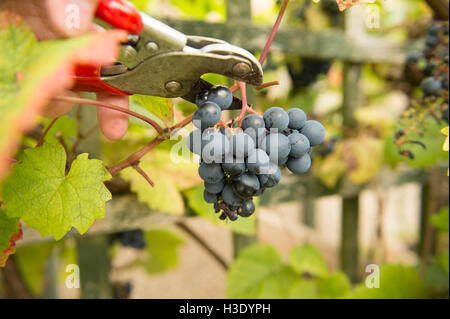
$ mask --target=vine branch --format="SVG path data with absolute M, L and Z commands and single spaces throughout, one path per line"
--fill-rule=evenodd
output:
M 52 100 L 57 101 L 73 103 L 79 104 L 90 105 L 107 108 L 113 110 L 124 113 L 142 120 L 147 123 L 151 125 L 159 134 L 163 133 L 163 128 L 153 120 L 145 116 L 125 108 L 121 107 L 111 104 L 94 100 L 81 98 L 71 97 L 53 97 Z
M 43 143 L 45 138 L 47 135 L 49 131 L 53 126 L 59 118 L 60 117 L 55 117 L 57 118 L 54 118 L 42 134 L 39 139 L 36 145 L 36 147 L 40 147 Z

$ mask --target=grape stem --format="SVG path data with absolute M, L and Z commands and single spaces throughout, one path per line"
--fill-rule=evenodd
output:
M 272 29 L 261 55 L 259 59 L 260 64 L 263 65 L 266 59 L 268 52 L 275 37 L 277 33 L 283 17 L 285 13 L 289 0 L 283 0 L 277 19 Z M 241 127 L 243 119 L 248 112 L 260 115 L 257 112 L 250 108 L 247 102 L 246 83 L 242 82 L 238 82 L 229 89 L 234 92 L 240 89 L 242 98 L 242 106 L 241 111 L 239 115 L 236 119 L 239 127 Z M 273 85 L 278 85 L 281 83 L 277 81 L 265 83 L 255 89 L 263 89 Z

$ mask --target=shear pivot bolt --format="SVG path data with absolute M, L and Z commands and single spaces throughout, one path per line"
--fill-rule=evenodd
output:
M 243 62 L 239 62 L 233 66 L 233 73 L 239 76 L 243 76 L 247 74 L 251 71 L 251 69 L 249 65 Z
M 147 43 L 146 43 L 145 47 L 147 51 L 151 52 L 155 52 L 159 50 L 159 47 L 157 43 L 152 41 L 151 41 Z
M 180 92 L 183 88 L 182 84 L 176 81 L 170 81 L 166 83 L 165 87 L 167 91 L 174 94 Z

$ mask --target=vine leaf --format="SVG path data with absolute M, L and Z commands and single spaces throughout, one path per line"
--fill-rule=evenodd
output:
M 441 130 L 442 135 L 443 134 L 446 135 L 446 139 L 442 147 L 443 151 L 449 152 L 449 126 L 446 127 Z M 449 170 L 448 168 L 447 175 L 448 177 L 449 175 Z
M 9 218 L 0 207 L 0 267 L 4 267 L 9 256 L 15 252 L 15 247 L 16 241 L 22 239 L 22 232 L 20 223 L 18 218 Z
M 176 233 L 170 230 L 158 229 L 150 230 L 145 233 L 145 237 L 147 244 L 146 253 L 143 258 L 144 259 L 139 260 L 137 264 L 142 266 L 150 274 L 154 274 L 161 273 L 170 269 L 173 269 L 178 263 L 178 255 L 180 246 L 184 244 L 184 239 L 182 238 Z
M 360 5 L 362 1 L 360 0 L 336 0 L 338 7 L 340 11 L 344 11 L 344 10 L 352 7 L 353 6 Z
M 292 277 L 292 271 L 288 274 L 288 270 L 283 265 L 281 257 L 275 249 L 268 245 L 261 245 L 256 245 L 250 246 L 241 251 L 240 254 L 230 267 L 227 278 L 227 289 L 226 293 L 228 298 L 259 298 L 264 291 L 267 291 L 266 286 L 273 288 L 277 281 L 277 276 L 286 277 Z M 286 285 L 283 290 L 288 291 Z
M 103 218 L 105 210 L 105 202 L 111 199 L 111 195 L 103 182 L 111 178 L 111 176 L 100 160 L 88 159 L 88 154 L 81 154 L 74 161 L 67 175 L 65 174 L 66 164 L 66 154 L 64 148 L 55 141 L 48 141 L 38 148 L 29 149 L 25 150 L 9 177 L 5 180 L 3 190 L 3 199 L 6 203 L 5 208 L 6 214 L 11 218 L 20 218 L 30 227 L 37 229 L 42 236 L 53 235 L 57 240 L 61 238 L 74 226 L 80 233 L 84 233 L 93 223 L 97 219 Z
M 167 126 L 172 125 L 174 121 L 173 104 L 171 99 L 158 97 L 149 96 L 141 95 L 134 95 L 131 97 L 132 105 L 133 107 L 133 102 L 138 104 L 138 105 L 143 107 L 145 110 L 149 111 L 159 119 L 161 120 L 163 124 Z M 142 122 L 143 124 L 148 126 L 148 124 L 140 120 L 137 120 Z
M 72 87 L 74 80 L 74 66 L 78 64 L 96 65 L 110 63 L 117 54 L 119 43 L 127 38 L 125 32 L 118 30 L 109 31 L 63 40 L 54 40 L 38 42 L 28 26 L 17 15 L 3 10 L 0 14 L 0 65 L 0 180 L 4 178 L 10 165 L 7 158 L 13 155 L 22 134 L 34 126 L 37 116 L 51 97 L 62 89 Z
M 170 152 L 165 150 L 156 149 L 142 159 L 139 165 L 141 169 L 146 172 L 155 184 L 155 187 L 150 187 L 147 181 L 137 172 L 132 168 L 127 168 L 120 173 L 122 177 L 130 182 L 132 191 L 136 193 L 140 201 L 145 203 L 152 209 L 158 210 L 165 213 L 179 214 L 180 215 L 184 213 L 184 202 L 181 193 L 182 190 L 187 189 L 195 185 L 199 184 L 201 180 L 197 173 L 197 164 L 187 160 L 176 157 L 175 160 L 180 159 L 178 163 L 173 162 Z
M 294 248 L 291 252 L 290 257 L 290 261 L 291 265 L 296 272 L 300 274 L 303 274 L 307 273 L 314 276 L 320 277 L 324 277 L 328 275 L 328 268 L 322 256 L 316 247 L 309 244 L 305 244 Z
M 380 267 L 379 278 L 379 288 L 374 289 L 367 286 L 365 282 L 356 286 L 350 297 L 356 299 L 420 299 L 424 298 L 425 294 L 423 282 L 417 270 L 413 267 L 398 265 L 385 265 Z

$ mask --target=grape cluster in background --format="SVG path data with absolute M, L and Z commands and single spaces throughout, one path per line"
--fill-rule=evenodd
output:
M 233 98 L 232 92 L 224 86 L 214 86 L 210 90 L 200 93 L 196 100 L 198 109 L 193 116 L 193 122 L 196 129 L 188 136 L 187 145 L 191 152 L 200 156 L 199 176 L 204 180 L 204 201 L 214 205 L 216 213 L 220 213 L 220 219 L 224 220 L 228 219 L 233 221 L 240 217 L 250 217 L 255 211 L 255 206 L 253 198 L 262 195 L 267 188 L 275 187 L 280 181 L 282 176 L 280 168 L 286 168 L 294 174 L 304 174 L 308 172 L 311 166 L 311 156 L 312 148 L 322 143 L 325 137 L 325 130 L 322 124 L 314 120 L 308 120 L 304 111 L 298 108 L 293 108 L 287 111 L 279 107 L 272 107 L 267 110 L 262 117 L 256 114 L 247 114 L 243 119 L 240 128 L 228 127 L 221 122 L 222 111 L 227 109 L 231 106 Z
M 132 230 L 119 232 L 112 235 L 111 240 L 111 242 L 118 240 L 122 246 L 127 247 L 138 249 L 138 250 L 142 250 L 146 248 L 147 244 L 145 240 L 145 236 L 142 230 L 136 229 L 137 230 Z
M 448 22 L 434 21 L 428 28 L 423 49 L 419 52 L 414 52 L 408 55 L 407 62 L 409 66 L 413 66 L 420 72 L 423 78 L 420 85 L 423 93 L 421 101 L 425 104 L 429 104 L 434 102 L 438 99 L 442 99 L 442 101 L 438 101 L 440 106 L 438 110 L 440 117 L 448 123 L 449 119 L 449 112 L 448 108 L 449 100 L 448 92 L 449 88 L 449 26 Z

